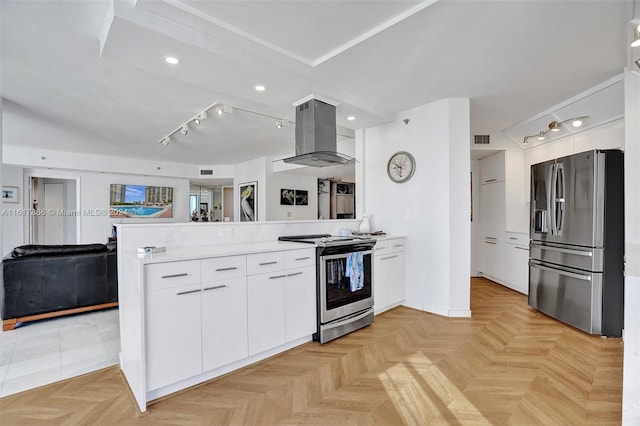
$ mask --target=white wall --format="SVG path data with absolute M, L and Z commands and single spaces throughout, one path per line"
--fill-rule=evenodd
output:
M 640 74 L 626 72 L 624 81 L 625 87 L 625 253 L 626 257 L 624 353 L 623 382 L 623 425 L 640 425 L 640 311 L 638 307 L 640 303 Z
M 15 247 L 23 244 L 24 228 L 24 216 L 17 213 L 23 209 L 24 192 L 22 187 L 23 177 L 21 168 L 9 165 L 2 165 L 2 186 L 13 186 L 18 187 L 18 203 L 8 203 L 2 202 L 2 258 Z
M 479 276 L 479 255 L 478 251 L 479 243 L 478 237 L 479 233 L 479 189 L 480 185 L 479 174 L 479 160 L 473 160 L 470 162 L 470 166 L 472 181 L 472 205 L 473 219 L 470 225 L 471 232 L 470 236 L 471 242 L 470 272 L 470 276 Z
M 317 219 L 318 204 L 317 181 L 317 177 L 300 174 L 280 172 L 281 173 L 270 173 L 267 177 L 266 200 L 266 220 L 310 220 Z M 308 206 L 292 205 L 280 205 L 280 195 L 281 189 L 307 190 L 308 194 Z
M 446 315 L 469 316 L 470 223 L 469 216 L 470 203 L 469 174 L 470 168 L 469 145 L 469 104 L 467 99 L 447 99 L 397 114 L 395 122 L 356 132 L 356 157 L 360 160 L 356 168 L 356 179 L 365 179 L 366 188 L 357 188 L 356 198 L 359 214 L 369 214 L 373 229 L 381 229 L 389 234 L 407 235 L 406 267 L 406 306 Z M 394 153 L 401 150 L 411 151 L 416 160 L 416 170 L 412 179 L 403 185 L 389 181 L 386 171 L 388 159 Z M 405 125 L 403 119 L 409 119 L 409 124 Z

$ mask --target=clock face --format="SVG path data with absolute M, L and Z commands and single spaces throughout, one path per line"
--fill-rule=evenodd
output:
M 415 169 L 415 159 L 409 152 L 401 151 L 392 155 L 388 162 L 387 169 L 388 176 L 392 181 L 400 183 L 408 181 L 413 176 Z

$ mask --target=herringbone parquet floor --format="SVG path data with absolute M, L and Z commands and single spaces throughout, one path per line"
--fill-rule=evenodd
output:
M 400 307 L 377 317 L 373 325 L 329 344 L 309 343 L 255 365 L 155 402 L 143 416 L 137 416 L 117 366 L 0 399 L 0 422 L 1 426 L 34 424 L 61 425 L 215 425 L 237 424 L 254 425 L 428 425 L 506 424 L 517 425 L 588 425 L 621 424 L 621 411 L 623 346 L 621 340 L 593 337 L 564 325 L 529 308 L 525 296 L 482 279 L 472 279 L 472 319 L 452 319 Z

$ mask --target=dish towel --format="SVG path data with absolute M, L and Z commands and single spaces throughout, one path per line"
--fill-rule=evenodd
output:
M 350 277 L 350 291 L 354 292 L 363 288 L 363 278 L 364 274 L 363 261 L 363 256 L 362 252 L 355 252 L 349 254 L 347 258 L 345 276 Z

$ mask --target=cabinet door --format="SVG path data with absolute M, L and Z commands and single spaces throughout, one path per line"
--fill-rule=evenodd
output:
M 480 162 L 480 183 L 482 184 L 505 180 L 505 152 L 502 151 L 481 159 Z
M 285 284 L 285 301 L 286 341 L 289 342 L 302 337 L 308 336 L 316 332 L 316 271 L 315 266 L 291 270 L 287 270 L 287 274 Z
M 508 275 L 507 280 L 509 284 L 509 287 L 521 293 L 528 294 L 528 274 L 529 270 L 528 266 L 529 252 L 528 247 L 517 245 L 507 245 L 507 253 L 504 262 L 508 269 Z
M 388 305 L 387 289 L 388 273 L 387 263 L 382 259 L 386 257 L 386 254 L 374 255 L 373 281 L 374 311 L 377 313 L 382 312 Z M 385 252 L 386 246 L 385 249 L 381 249 L 381 252 Z
M 279 273 L 254 275 L 247 277 L 248 291 L 248 316 L 249 354 L 252 355 L 276 347 L 285 343 L 285 281 L 286 275 L 283 271 Z
M 504 241 L 504 236 L 505 228 L 504 224 L 505 218 L 505 205 L 504 196 L 505 186 L 504 182 L 497 182 L 480 186 L 479 192 L 480 194 L 479 206 L 480 220 L 480 237 L 482 238 L 500 241 Z
M 148 291 L 146 297 L 146 325 L 147 391 L 157 389 L 201 373 L 202 369 L 200 301 L 201 296 L 200 283 L 189 285 Z
M 387 279 L 387 295 L 389 304 L 399 304 L 405 299 L 404 262 L 404 252 L 394 252 L 386 256 L 384 261 L 388 263 L 386 267 L 388 272 Z
M 207 371 L 233 362 L 248 356 L 247 311 L 247 292 L 246 277 L 207 283 L 202 284 L 202 333 L 203 371 Z

